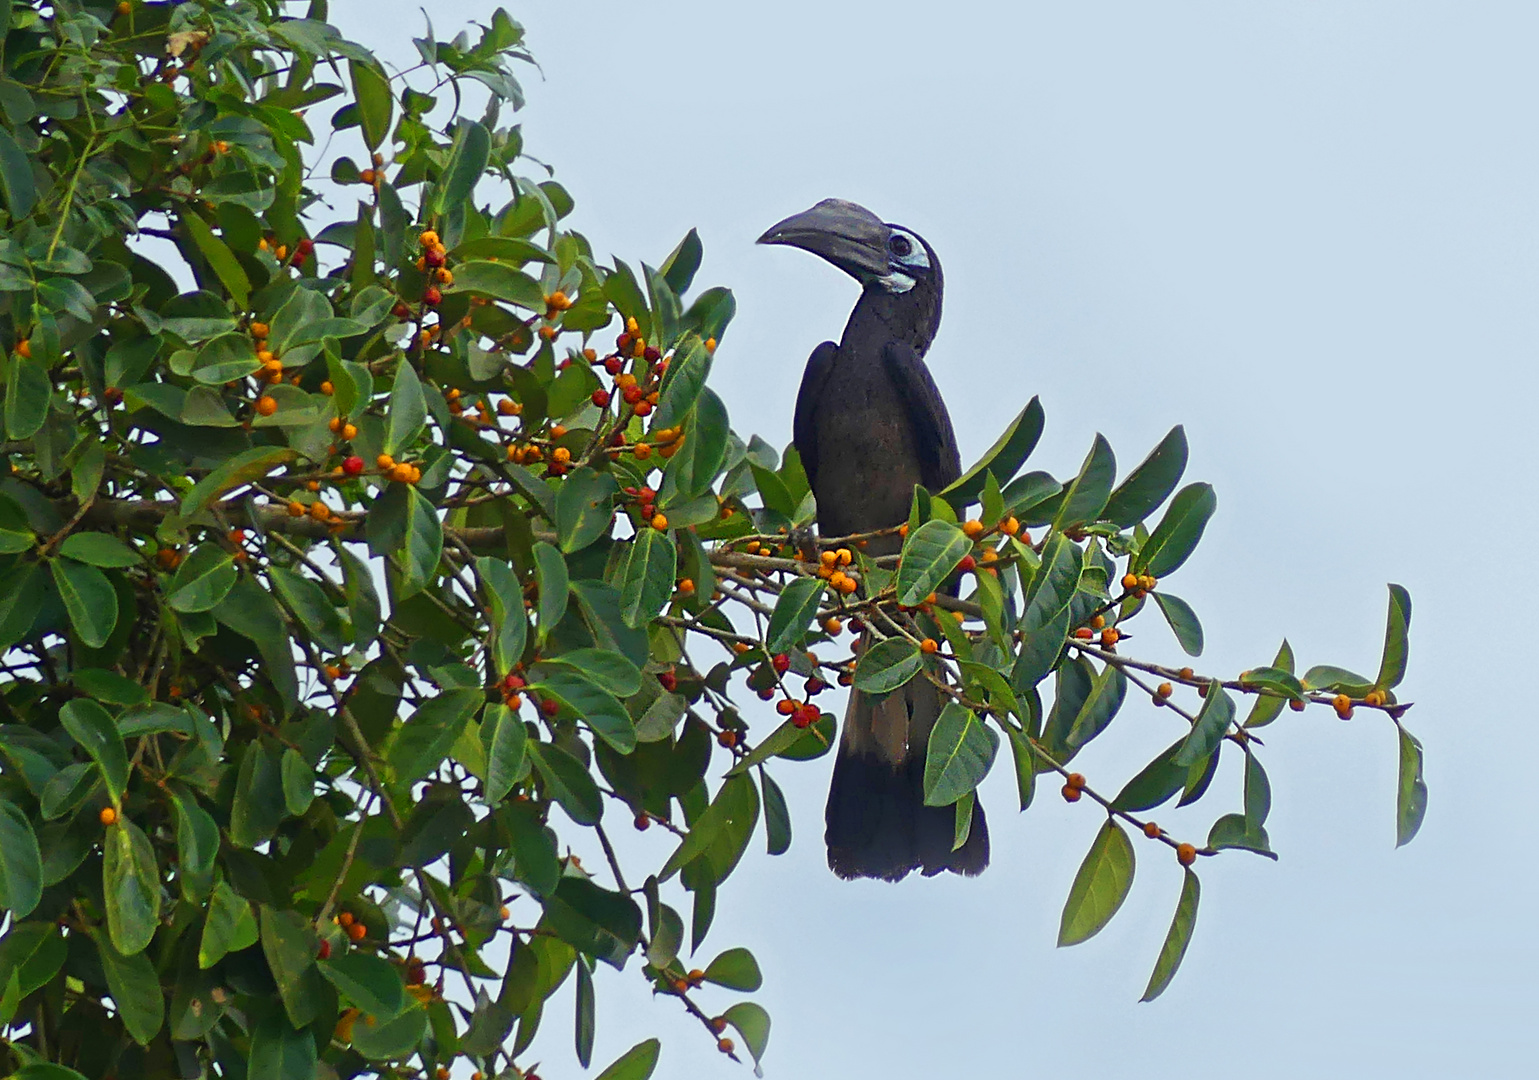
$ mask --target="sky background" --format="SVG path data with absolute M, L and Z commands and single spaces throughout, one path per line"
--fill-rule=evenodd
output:
M 1054 949 L 1060 905 L 1102 816 L 1087 802 L 1068 807 L 1045 783 L 1033 809 L 1018 815 L 1006 756 L 985 784 L 994 864 L 981 879 L 842 884 L 824 868 L 820 822 L 830 760 L 775 770 L 790 799 L 797 840 L 788 856 L 767 858 L 760 835 L 724 892 L 703 959 L 741 943 L 759 956 L 774 1027 L 764 1070 L 772 1078 L 1088 1075 L 1207 1078 L 1532 1076 L 1539 1050 L 1533 767 L 1539 751 L 1523 596 L 1537 515 L 1530 438 L 1539 329 L 1534 103 L 1539 100 L 1539 6 L 1513 3 L 775 3 L 538 3 L 511 7 L 545 73 L 524 70 L 526 145 L 576 196 L 575 223 L 600 254 L 658 263 L 691 226 L 707 250 L 698 283 L 731 285 L 740 310 L 718 353 L 713 379 L 739 431 L 786 443 L 802 364 L 816 342 L 837 337 L 858 292 L 850 279 L 802 252 L 752 246 L 764 227 L 829 195 L 855 200 L 927 237 L 946 269 L 946 319 L 928 359 L 971 462 L 1034 393 L 1045 405 L 1048 428 L 1031 466 L 1071 475 L 1099 430 L 1131 468 L 1173 424 L 1184 423 L 1192 451 L 1187 477 L 1214 483 L 1220 506 L 1195 557 L 1165 583 L 1200 612 L 1210 644 L 1198 670 L 1228 674 L 1269 661 L 1286 633 L 1301 661 L 1377 670 L 1389 580 L 1407 585 L 1415 602 L 1406 725 L 1425 742 L 1431 808 L 1418 840 L 1394 851 L 1395 733 L 1383 717 L 1288 713 L 1265 734 L 1276 864 L 1237 851 L 1202 862 L 1203 905 L 1185 966 L 1159 1002 L 1136 1004 L 1175 906 L 1180 872 L 1166 848 L 1141 843 L 1133 895 L 1104 933 L 1074 949 Z M 650 998 L 634 968 L 599 972 L 596 1071 L 642 1037 L 663 1037 L 660 1077 L 742 1077 L 671 1000 Z M 1173 716 L 1130 702 L 1112 731 L 1077 760 L 1092 784 L 1113 791 L 1176 735 Z M 393 0 L 332 0 L 332 19 L 395 65 L 413 64 L 421 10 Z M 571 1054 L 571 982 L 552 1002 L 536 1049 L 546 1080 L 582 1075 Z M 1218 815 L 1240 808 L 1233 759 L 1205 801 L 1159 821 L 1199 840 Z M 478 0 L 432 9 L 440 38 L 494 9 Z M 1136 655 L 1173 662 L 1181 656 L 1167 630 L 1143 622 Z

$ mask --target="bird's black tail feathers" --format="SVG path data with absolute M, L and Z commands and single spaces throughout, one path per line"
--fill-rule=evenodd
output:
M 920 676 L 889 695 L 877 699 L 852 690 L 835 762 L 825 817 L 829 867 L 843 879 L 867 877 L 896 882 L 917 868 L 927 877 L 946 871 L 972 876 L 980 873 L 988 864 L 990 846 L 983 806 L 975 805 L 968 840 L 954 851 L 955 813 L 953 806 L 931 807 L 923 804 L 923 778 L 928 738 L 941 706 L 935 687 Z

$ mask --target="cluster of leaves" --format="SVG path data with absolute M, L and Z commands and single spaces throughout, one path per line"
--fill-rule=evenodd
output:
M 421 66 L 396 75 L 326 24 L 323 3 L 292 19 L 267 2 L 1 4 L 0 308 L 7 476 L 0 478 L 0 873 L 0 1014 L 11 1064 L 28 1077 L 426 1075 L 468 1058 L 482 1074 L 515 1077 L 556 988 L 575 983 L 577 1058 L 588 1065 L 595 1033 L 595 965 L 628 966 L 699 1021 L 726 1054 L 764 1054 L 770 1018 L 750 1000 L 705 1008 L 709 993 L 758 989 L 759 964 L 737 947 L 694 969 L 721 891 L 762 820 L 771 855 L 790 846 L 790 811 L 767 766 L 826 754 L 837 725 L 813 700 L 836 682 L 878 694 L 929 677 L 951 698 L 930 742 L 925 797 L 965 813 L 1005 734 L 1025 808 L 1041 774 L 1057 773 L 1109 814 L 1064 910 L 1063 942 L 1083 941 L 1111 919 L 1133 879 L 1128 823 L 1185 852 L 1136 814 L 1205 793 L 1226 744 L 1244 758 L 1245 812 L 1221 817 L 1197 855 L 1234 847 L 1266 852 L 1267 784 L 1255 732 L 1293 702 L 1376 709 L 1399 726 L 1409 597 L 1393 588 L 1389 640 L 1376 680 L 1325 667 L 1295 675 L 1291 653 L 1224 683 L 1123 656 L 1116 635 L 1152 599 L 1193 656 L 1202 648 L 1197 616 L 1158 582 L 1186 561 L 1215 505 L 1206 484 L 1176 490 L 1187 456 L 1179 428 L 1119 485 L 1104 439 L 1068 482 L 1021 469 L 1043 426 L 1034 401 L 978 465 L 944 493 L 917 492 L 901 557 L 867 558 L 861 537 L 807 540 L 815 508 L 796 454 L 736 436 L 707 378 L 734 305 L 726 289 L 692 290 L 702 248 L 693 231 L 658 268 L 596 261 L 562 186 L 517 175 L 522 137 L 499 114 L 522 103 L 510 62 L 524 59 L 521 28 L 500 10 L 476 38 L 420 39 Z M 1111 798 L 1066 767 L 1116 716 L 1132 684 L 1183 718 L 1181 739 Z M 668 856 L 648 872 L 627 874 L 603 823 L 618 808 L 627 824 L 671 833 Z M 363 188 L 356 215 L 337 218 L 310 183 L 320 114 L 329 141 L 358 148 L 331 161 L 331 180 Z M 1424 806 L 1419 745 L 1401 729 L 1400 838 L 1414 834 Z M 1148 996 L 1173 975 L 1196 914 L 1191 872 Z M 758 737 L 733 702 L 737 681 L 786 716 Z M 649 1039 L 606 1069 L 607 1080 L 645 1080 L 659 1058 Z M 1202 693 L 1200 710 L 1186 711 L 1154 678 Z M 479 121 L 459 112 L 472 82 L 488 103 Z M 975 593 L 953 600 L 946 585 L 970 573 Z M 1234 694 L 1256 698 L 1248 719 L 1236 722 Z M 491 187 L 512 194 L 498 209 L 476 198 Z

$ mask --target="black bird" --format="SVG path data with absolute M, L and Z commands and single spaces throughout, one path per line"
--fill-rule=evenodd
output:
M 770 228 L 758 242 L 798 247 L 826 259 L 862 283 L 862 292 L 838 345 L 825 341 L 811 352 L 795 408 L 794 440 L 816 499 L 819 531 L 827 537 L 892 527 L 907 519 L 916 483 L 935 493 L 960 476 L 960 459 L 950 417 L 923 359 L 940 325 L 943 273 L 933 248 L 912 230 L 882 222 L 875 214 L 852 202 L 829 199 Z M 826 808 L 826 839 L 830 869 L 843 878 L 871 877 L 897 881 L 916 868 L 928 876 L 947 870 L 970 875 L 980 873 L 988 863 L 988 836 L 982 806 L 976 806 L 967 843 L 953 852 L 954 809 L 924 806 L 922 784 L 928 737 L 941 708 L 939 693 L 920 676 L 893 693 L 877 699 L 852 690 Z M 866 552 L 874 556 L 899 551 L 900 538 L 873 539 Z

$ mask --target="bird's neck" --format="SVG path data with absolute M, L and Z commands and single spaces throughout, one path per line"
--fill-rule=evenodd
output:
M 938 329 L 941 311 L 941 299 L 939 291 L 923 283 L 904 293 L 890 293 L 874 284 L 864 290 L 847 323 L 840 346 L 841 355 L 847 352 L 862 353 L 869 346 L 881 347 L 892 341 L 908 344 L 922 357 L 928 349 Z

